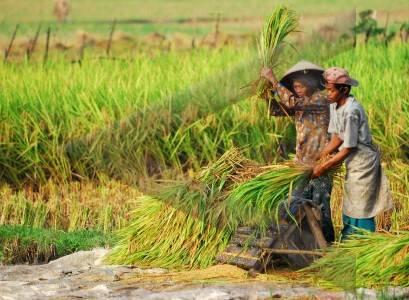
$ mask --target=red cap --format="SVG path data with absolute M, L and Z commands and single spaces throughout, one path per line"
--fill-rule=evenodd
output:
M 325 71 L 323 75 L 324 78 L 327 83 L 336 84 L 344 84 L 352 86 L 358 86 L 359 82 L 356 80 L 350 77 L 349 73 L 345 69 L 338 67 L 332 67 L 325 70 Z

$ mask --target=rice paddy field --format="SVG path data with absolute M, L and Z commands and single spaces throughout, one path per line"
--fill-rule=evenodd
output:
M 249 218 L 255 223 L 265 222 L 253 217 L 258 208 L 268 215 L 276 208 L 263 206 L 268 201 L 258 197 L 253 206 L 243 207 L 233 219 L 232 212 L 240 207 L 241 191 L 235 190 L 236 184 L 259 172 L 260 168 L 285 161 L 294 153 L 295 129 L 291 118 L 269 118 L 266 102 L 256 97 L 255 83 L 262 65 L 254 39 L 239 47 L 232 45 L 176 51 L 143 48 L 135 56 L 124 55 L 107 59 L 98 59 L 90 49 L 76 64 L 68 61 L 64 55 L 53 54 L 46 62 L 25 60 L 6 62 L 0 66 L 0 259 L 4 263 L 27 261 L 33 262 L 33 251 L 39 257 L 55 257 L 44 244 L 51 243 L 60 245 L 63 254 L 95 246 L 107 245 L 115 247 L 109 259 L 113 263 L 188 270 L 212 266 L 215 256 L 227 243 L 239 221 Z M 357 285 L 370 287 L 387 282 L 402 286 L 408 283 L 409 177 L 409 44 L 396 39 L 387 44 L 375 39 L 352 47 L 352 42 L 346 38 L 327 40 L 305 34 L 304 39 L 291 39 L 292 47 L 279 48 L 279 61 L 273 66 L 278 76 L 283 75 L 286 69 L 301 59 L 308 59 L 324 67 L 341 66 L 347 69 L 361 84 L 351 92 L 365 107 L 375 142 L 382 149 L 382 163 L 391 185 L 395 209 L 377 217 L 377 234 L 364 236 L 369 248 L 379 246 L 400 258 L 393 262 L 389 260 L 377 262 L 391 272 L 371 274 L 370 270 L 371 256 L 365 257 L 356 265 Z M 22 12 L 28 7 L 28 1 L 1 1 L 0 32 L 9 35 L 16 22 L 36 26 L 39 20 Z M 323 277 L 336 282 L 325 270 L 345 267 L 351 261 L 333 260 L 338 255 L 360 255 L 359 242 L 353 240 L 329 253 L 328 258 L 309 271 L 320 269 Z M 121 13 L 116 5 L 112 7 L 115 17 L 156 19 L 191 17 L 171 11 L 164 15 L 165 8 L 153 1 L 146 6 L 147 14 L 140 13 L 135 1 L 131 5 L 137 13 Z M 305 14 L 346 11 L 340 1 L 330 7 L 326 1 L 289 2 Z M 342 183 L 336 183 L 331 200 L 332 215 L 337 237 L 342 227 Z M 73 8 L 82 12 L 73 16 L 72 23 L 105 20 L 113 15 L 89 15 L 84 13 L 92 1 L 72 1 Z M 261 17 L 268 8 L 261 10 L 259 1 L 249 1 L 246 18 Z M 346 1 L 361 10 L 373 5 L 385 13 L 384 1 Z M 218 9 L 229 11 L 228 17 L 244 16 L 242 10 L 221 8 L 211 1 L 204 7 L 209 14 Z M 401 11 L 397 21 L 405 18 L 405 9 L 409 11 L 405 1 L 391 1 L 390 13 Z M 50 5 L 47 1 L 40 1 L 37 7 L 43 20 L 50 23 L 52 16 L 41 9 Z M 280 179 L 272 168 L 260 180 L 280 183 Z M 193 1 L 179 1 L 174 10 L 190 9 Z M 281 197 L 286 197 L 290 188 L 283 187 Z M 111 1 L 100 1 L 98 5 L 113 5 Z M 8 7 L 9 14 L 3 14 L 2 6 Z M 242 166 L 249 166 L 250 172 L 241 171 Z M 223 193 L 226 189 L 233 192 L 230 196 Z M 250 181 L 248 189 L 258 182 Z M 281 176 L 296 176 L 285 172 Z M 15 245 L 23 245 L 20 252 Z

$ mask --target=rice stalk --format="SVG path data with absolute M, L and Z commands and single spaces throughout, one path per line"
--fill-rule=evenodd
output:
M 364 287 L 374 287 L 401 286 L 405 287 L 409 286 L 409 231 L 403 231 L 395 233 L 373 233 L 365 231 L 362 231 L 352 236 L 347 240 L 329 249 L 327 254 L 305 270 L 312 271 L 316 271 L 316 276 L 339 286 L 343 286 L 347 285 L 351 288 Z
M 234 187 L 226 199 L 229 223 L 232 228 L 238 227 L 238 224 L 247 225 L 255 225 L 265 230 L 272 222 L 279 222 L 279 217 L 280 208 L 284 208 L 283 204 L 290 200 L 289 196 L 293 188 L 311 176 L 311 168 L 307 166 L 296 163 L 292 161 L 288 161 L 281 164 L 266 166 L 261 173 L 249 180 Z
M 259 54 L 263 67 L 268 67 L 274 69 L 277 65 L 280 51 L 287 36 L 291 33 L 297 31 L 299 24 L 298 18 L 296 12 L 281 5 L 276 7 L 272 14 L 265 21 L 259 40 L 258 46 Z M 260 78 L 257 83 L 257 93 L 260 95 L 267 92 L 270 86 L 270 84 L 264 79 Z
M 246 161 L 237 148 L 233 148 L 228 151 L 215 162 L 202 170 L 192 181 L 173 182 L 164 186 L 153 196 L 143 196 L 138 199 L 138 206 L 132 213 L 132 222 L 118 232 L 118 242 L 107 258 L 109 263 L 130 264 L 136 264 L 148 267 L 157 266 L 171 268 L 203 268 L 212 264 L 216 255 L 226 246 L 232 233 L 231 229 L 227 228 L 223 202 L 223 189 L 231 184 L 230 176 Z
M 118 242 L 107 258 L 108 262 L 131 265 L 136 263 L 140 266 L 145 267 L 157 266 L 171 268 L 203 268 L 212 264 L 215 256 L 226 246 L 232 233 L 226 229 L 220 229 L 208 223 L 199 210 L 192 214 L 149 196 L 140 198 L 139 206 L 132 214 L 132 223 L 118 232 Z
M 175 182 L 171 185 L 165 185 L 155 196 L 143 196 L 138 199 L 138 207 L 133 211 L 131 223 L 118 232 L 118 243 L 107 258 L 108 262 L 118 264 L 136 264 L 147 267 L 190 268 L 201 268 L 209 266 L 213 261 L 215 257 L 227 244 L 236 228 L 239 224 L 251 222 L 258 225 L 269 224 L 273 219 L 278 220 L 278 215 L 273 216 L 272 211 L 278 211 L 278 206 L 287 196 L 291 189 L 291 185 L 309 174 L 307 168 L 288 162 L 282 165 L 263 167 L 257 166 L 242 157 L 238 149 L 233 148 L 213 164 L 202 170 L 194 180 L 182 182 Z M 246 181 L 239 177 L 248 178 L 249 173 L 256 177 Z M 250 166 L 247 173 L 246 166 Z

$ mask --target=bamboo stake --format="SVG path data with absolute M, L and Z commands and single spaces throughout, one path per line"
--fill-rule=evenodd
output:
M 288 249 L 265 249 L 266 253 L 273 254 L 290 254 L 303 255 L 320 256 L 324 256 L 325 254 L 325 253 L 317 251 L 304 250 Z
M 41 29 L 41 24 L 39 25 L 33 40 L 29 47 L 27 49 L 27 60 L 29 61 L 31 57 L 35 50 L 39 36 Z
M 386 18 L 386 21 L 384 30 L 383 35 L 385 46 L 388 46 L 387 34 L 387 30 L 389 25 L 389 17 L 390 15 L 388 11 Z
M 354 27 L 353 34 L 353 48 L 356 48 L 357 44 L 357 35 L 356 28 L 357 24 L 356 20 L 357 16 L 357 10 L 355 6 L 354 10 L 355 14 L 354 19 L 354 25 L 353 29 Z
M 116 21 L 117 23 L 116 19 L 115 19 L 112 24 L 110 33 L 108 42 L 106 51 L 106 55 L 108 56 L 110 55 L 110 51 L 112 46 L 112 42 L 113 36 L 116 26 Z
M 51 29 L 49 26 L 47 30 L 46 41 L 46 45 L 43 61 L 44 65 L 47 62 L 49 50 L 49 43 L 50 39 Z
M 218 46 L 217 45 L 218 40 L 220 33 L 220 26 L 221 14 L 219 13 L 217 13 L 216 18 L 215 29 L 214 40 L 213 44 L 214 42 L 214 47 Z
M 9 44 L 7 49 L 6 49 L 4 58 L 4 62 L 7 62 L 8 57 L 11 52 L 14 41 L 16 37 L 19 26 L 19 24 L 17 24 L 14 31 Z

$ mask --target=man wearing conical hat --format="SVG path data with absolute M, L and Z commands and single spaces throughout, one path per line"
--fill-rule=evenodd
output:
M 324 69 L 308 61 L 300 61 L 286 72 L 283 78 L 279 82 L 276 78 L 272 70 L 264 67 L 261 71 L 261 76 L 270 82 L 275 95 L 281 100 L 277 100 L 265 97 L 269 105 L 271 115 L 276 116 L 288 116 L 294 118 L 297 136 L 296 137 L 296 158 L 300 163 L 314 165 L 319 155 L 329 141 L 330 136 L 327 132 L 329 123 L 329 105 L 325 95 L 322 91 L 321 79 Z M 331 219 L 330 202 L 330 196 L 332 188 L 332 179 L 327 175 L 323 175 L 299 186 L 293 192 L 291 201 L 293 210 L 297 208 L 299 204 L 308 201 L 321 205 L 322 213 L 322 229 L 325 237 L 328 242 L 334 241 L 334 232 Z

